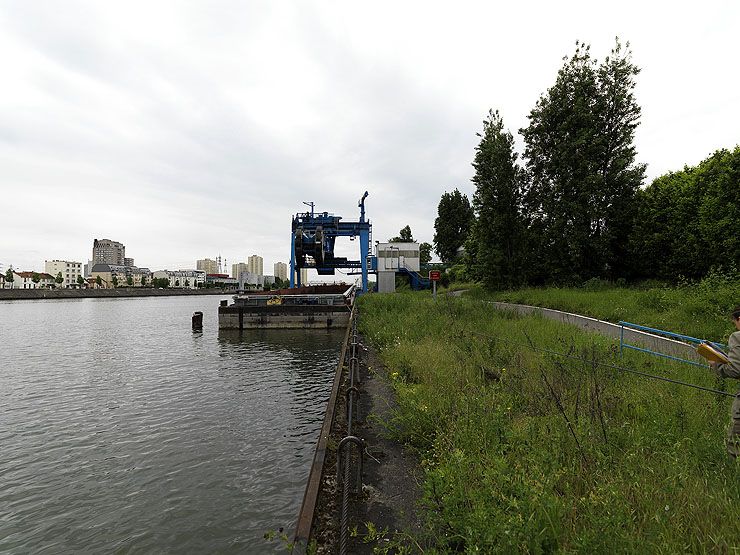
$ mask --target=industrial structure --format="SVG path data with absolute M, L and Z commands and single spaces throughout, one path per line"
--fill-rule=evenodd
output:
M 411 287 L 415 290 L 429 288 L 429 279 L 421 275 L 420 244 L 415 242 L 388 242 L 376 244 L 376 257 L 371 258 L 371 269 L 377 272 L 377 291 L 381 293 L 395 292 L 395 282 L 397 274 L 408 276 Z
M 358 203 L 360 210 L 359 221 L 341 221 L 343 217 L 332 215 L 327 212 L 315 213 L 313 202 L 305 203 L 311 208 L 310 212 L 296 214 L 292 220 L 290 275 L 290 288 L 299 287 L 303 284 L 300 270 L 315 269 L 319 276 L 335 275 L 336 269 L 347 269 L 349 275 L 360 273 L 362 277 L 361 292 L 368 292 L 368 273 L 371 262 L 370 245 L 372 230 L 371 223 L 365 219 L 365 200 L 368 195 L 367 190 Z M 351 241 L 359 237 L 360 258 L 356 261 L 334 255 L 336 237 L 349 237 Z

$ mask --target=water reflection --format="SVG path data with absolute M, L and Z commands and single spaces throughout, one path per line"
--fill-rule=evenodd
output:
M 0 328 L 4 365 L 0 385 L 6 399 L 0 407 L 0 479 L 0 551 L 10 553 L 47 552 L 265 552 L 262 536 L 267 529 L 291 528 L 298 510 L 338 356 L 342 333 L 335 330 L 217 332 L 217 297 L 0 302 L 0 320 L 14 324 Z M 204 332 L 192 333 L 189 319 L 196 309 L 204 313 Z

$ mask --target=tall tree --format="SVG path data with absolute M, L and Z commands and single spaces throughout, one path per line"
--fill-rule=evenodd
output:
M 623 49 L 618 40 L 610 56 L 601 64 L 590 55 L 590 46 L 576 42 L 576 50 L 559 71 L 555 83 L 539 100 L 529 116 L 529 126 L 521 131 L 524 138 L 529 182 L 526 198 L 528 211 L 532 216 L 532 237 L 539 237 L 538 254 L 532 259 L 538 262 L 540 274 L 556 281 L 575 281 L 595 277 L 617 277 L 625 272 L 627 257 L 627 240 L 633 221 L 634 197 L 644 178 L 644 165 L 635 163 L 634 133 L 639 122 L 640 110 L 634 96 L 635 77 L 640 71 L 631 61 L 631 51 Z
M 459 249 L 466 241 L 474 216 L 474 212 L 466 195 L 456 189 L 451 193 L 444 192 L 438 206 L 438 214 L 435 220 L 434 249 L 437 254 L 444 263 L 451 263 L 457 256 Z
M 484 123 L 480 142 L 476 149 L 473 165 L 476 173 L 472 179 L 476 187 L 473 199 L 473 207 L 476 215 L 466 247 L 467 255 L 471 261 L 473 274 L 491 288 L 510 287 L 522 280 L 523 241 L 524 223 L 521 211 L 521 170 L 518 165 L 512 133 L 504 130 L 503 121 L 498 111 L 490 111 Z

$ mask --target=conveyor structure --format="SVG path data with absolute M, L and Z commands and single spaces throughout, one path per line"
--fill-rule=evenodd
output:
M 342 217 L 324 212 L 318 213 L 314 212 L 314 203 L 304 203 L 311 207 L 310 212 L 296 214 L 292 219 L 290 275 L 290 288 L 301 287 L 300 269 L 316 269 L 320 276 L 335 275 L 336 269 L 347 269 L 349 274 L 362 274 L 361 292 L 368 292 L 368 273 L 373 261 L 370 255 L 372 228 L 370 221 L 365 218 L 365 200 L 368 195 L 367 190 L 358 202 L 360 213 L 359 221 L 342 221 Z M 348 237 L 352 240 L 359 238 L 360 259 L 356 260 L 335 256 L 335 244 L 337 237 Z

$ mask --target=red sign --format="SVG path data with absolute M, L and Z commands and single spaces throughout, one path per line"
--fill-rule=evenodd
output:
M 430 270 L 429 273 L 429 280 L 434 281 L 439 281 L 441 278 L 441 271 L 437 270 Z

